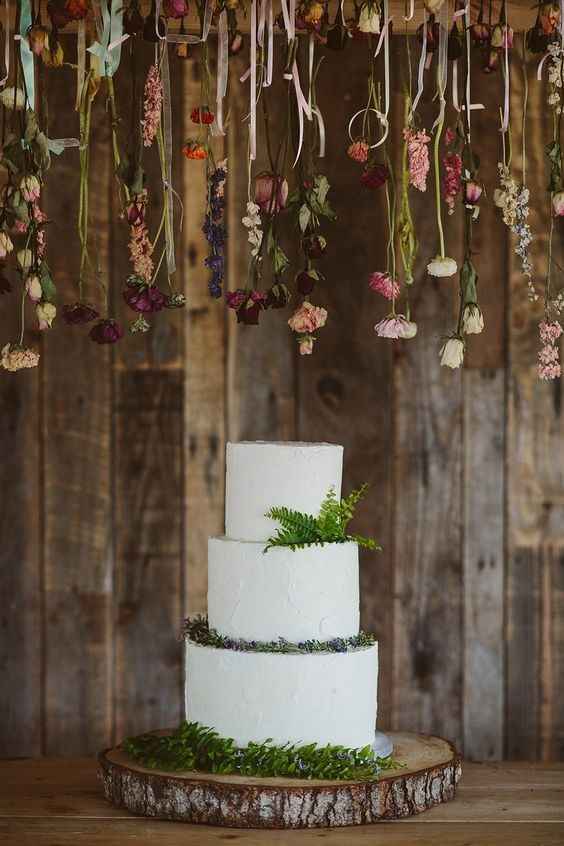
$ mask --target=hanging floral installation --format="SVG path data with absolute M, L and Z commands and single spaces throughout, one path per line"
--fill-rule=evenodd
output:
M 14 295 L 20 328 L 16 337 L 1 339 L 0 365 L 10 372 L 37 366 L 40 356 L 25 334 L 31 312 L 41 333 L 62 322 L 99 344 L 125 343 L 128 335 L 148 332 L 167 309 L 182 308 L 187 302 L 176 281 L 176 241 L 183 222 L 183 205 L 172 179 L 174 160 L 206 173 L 199 221 L 207 246 L 203 261 L 209 296 L 245 326 L 257 326 L 266 311 L 279 311 L 300 355 L 310 356 L 322 342 L 324 326 L 335 317 L 326 310 L 328 286 L 334 284 L 324 258 L 341 202 L 328 181 L 324 160 L 327 146 L 358 165 L 358 188 L 385 210 L 380 224 L 386 240 L 386 260 L 373 267 L 368 243 L 365 283 L 389 310 L 374 326 L 376 337 L 407 343 L 419 333 L 411 295 L 415 285 L 433 284 L 458 293 L 458 314 L 436 350 L 442 366 L 460 369 L 473 335 L 480 334 L 488 320 L 479 303 L 480 258 L 472 243 L 483 204 L 493 204 L 508 230 L 529 301 L 543 305 L 537 368 L 540 380 L 553 380 L 561 375 L 559 344 L 564 297 L 554 246 L 564 215 L 564 175 L 561 131 L 564 90 L 564 51 L 560 3 L 538 3 L 526 33 L 514 35 L 506 0 L 482 0 L 475 14 L 463 0 L 407 0 L 390 7 L 390 0 L 360 0 L 332 5 L 325 0 L 196 0 L 189 6 L 187 0 L 19 0 L 14 8 L 4 5 L 4 76 L 0 83 L 2 124 L 0 250 L 0 293 Z M 91 161 L 92 114 L 103 108 L 109 127 L 118 211 L 114 224 L 131 268 L 116 297 L 96 260 L 89 203 L 96 174 Z M 49 225 L 42 201 L 58 156 L 76 156 L 80 176 L 75 238 L 80 247 L 75 296 L 60 298 L 49 264 Z M 347 139 L 338 138 L 324 117 L 316 94 L 326 52 L 346 48 L 366 54 L 366 96 L 350 108 Z M 482 105 L 473 101 L 472 54 L 478 54 L 482 71 L 500 79 L 499 113 L 490 117 L 500 148 L 497 185 L 483 185 L 471 117 Z M 545 84 L 552 129 L 544 150 L 548 181 L 546 197 L 531 197 L 527 183 L 527 67 L 535 62 L 539 84 Z M 236 230 L 227 228 L 227 200 L 231 166 L 222 152 L 228 127 L 247 136 L 247 158 L 235 167 L 244 167 L 248 184 L 245 211 Z M 63 73 L 75 78 L 76 107 L 69 119 L 69 138 L 47 137 L 46 74 Z M 184 117 L 172 113 L 170 54 L 196 62 L 201 93 Z M 435 243 L 419 243 L 417 201 L 423 193 L 433 214 Z M 226 250 L 228 237 L 246 251 L 247 271 L 243 278 L 229 279 Z M 512 75 L 522 69 L 525 92 L 522 115 L 510 115 Z M 235 85 L 249 104 L 242 124 L 235 128 L 229 103 Z M 400 74 L 404 113 L 394 123 L 391 108 L 392 72 Z M 533 232 L 529 209 L 544 206 L 549 222 L 548 233 Z M 544 266 L 534 267 L 532 247 L 540 234 L 547 244 Z M 522 166 L 514 167 L 510 127 L 520 130 Z M 447 222 L 451 215 L 463 221 L 464 244 L 455 244 Z M 181 148 L 173 143 L 172 120 L 190 128 Z M 230 58 L 240 52 L 248 58 L 245 72 L 237 79 Z M 391 68 L 392 19 L 402 59 Z M 151 161 L 160 176 L 157 188 L 145 173 Z

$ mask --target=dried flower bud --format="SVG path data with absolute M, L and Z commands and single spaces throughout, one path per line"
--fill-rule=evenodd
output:
M 312 235 L 303 239 L 302 246 L 305 253 L 309 258 L 316 259 L 322 256 L 326 249 L 327 243 L 325 238 L 320 235 Z
M 255 194 L 254 198 L 255 202 L 265 214 L 276 214 L 285 208 L 288 196 L 288 181 L 282 176 L 275 175 L 271 173 L 265 173 L 257 176 L 255 180 Z
M 561 190 L 553 194 L 552 201 L 552 205 L 553 215 L 556 217 L 564 216 L 564 191 Z
M 355 161 L 359 163 L 365 163 L 368 159 L 369 149 L 369 145 L 366 140 L 362 139 L 350 144 L 347 151 L 348 156 Z
M 441 359 L 441 366 L 445 366 L 454 369 L 460 368 L 464 359 L 464 342 L 461 338 L 454 336 L 446 340 L 441 349 L 439 354 Z
M 364 2 L 360 12 L 358 23 L 358 31 L 369 34 L 380 34 L 380 11 L 378 6 L 373 2 Z
M 479 200 L 481 196 L 483 191 L 483 187 L 478 183 L 472 180 L 466 182 L 464 187 L 465 195 L 465 203 L 472 205 L 476 204 Z
M 25 286 L 26 294 L 33 303 L 38 303 L 41 299 L 43 294 L 40 280 L 37 275 L 31 275 L 26 279 Z
M 300 355 L 311 355 L 313 351 L 314 339 L 311 335 L 307 335 L 298 339 L 299 351 Z
M 85 303 L 77 302 L 73 304 L 67 304 L 63 306 L 63 319 L 67 325 L 80 325 L 85 324 L 99 317 L 98 311 L 93 307 Z
M 35 56 L 40 56 L 43 50 L 49 47 L 49 33 L 45 26 L 35 25 L 30 28 L 28 32 L 28 39 L 30 48 Z
M 123 337 L 123 330 L 117 321 L 110 319 L 103 319 L 94 325 L 90 331 L 89 335 L 92 340 L 99 344 L 106 344 L 115 343 Z
M 41 185 L 39 180 L 34 174 L 28 174 L 21 179 L 19 187 L 24 200 L 28 203 L 33 202 L 39 198 L 41 191 Z
M 296 277 L 296 285 L 299 293 L 307 297 L 313 290 L 317 281 L 317 273 L 312 274 L 312 273 L 306 270 L 299 273 Z
M 51 327 L 56 315 L 57 310 L 55 304 L 48 302 L 40 302 L 36 307 L 36 315 L 38 320 L 39 328 L 42 331 Z
M 440 278 L 446 278 L 454 275 L 457 271 L 457 265 L 454 259 L 437 255 L 434 259 L 429 262 L 427 266 L 427 272 L 432 276 Z
M 0 259 L 4 259 L 8 254 L 12 252 L 13 248 L 13 244 L 9 236 L 6 232 L 0 231 Z
M 29 270 L 33 263 L 33 255 L 30 249 L 26 248 L 18 251 L 16 256 L 18 263 L 23 271 Z
M 464 308 L 462 322 L 462 329 L 465 334 L 480 334 L 484 328 L 484 322 L 483 315 L 479 306 L 475 303 L 467 303 Z

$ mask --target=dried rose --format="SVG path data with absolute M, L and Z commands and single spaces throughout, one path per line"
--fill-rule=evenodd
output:
M 277 214 L 285 207 L 288 196 L 288 181 L 283 177 L 269 173 L 265 173 L 257 176 L 255 180 L 255 202 L 263 212 L 270 214 Z
M 49 47 L 49 33 L 45 26 L 35 25 L 28 30 L 28 38 L 30 49 L 36 56 L 40 56 L 43 50 Z
M 552 205 L 553 215 L 556 217 L 564 216 L 564 191 L 561 190 L 553 194 L 552 201 Z
M 483 191 L 483 187 L 478 183 L 472 180 L 465 182 L 464 190 L 465 202 L 468 204 L 472 205 L 476 204 L 479 200 L 481 196 Z
M 188 12 L 188 3 L 184 0 L 164 0 L 163 9 L 165 17 L 173 19 L 179 19 L 184 17 Z
M 55 319 L 57 310 L 55 305 L 49 302 L 42 302 L 37 304 L 36 309 L 36 314 L 40 330 L 45 330 L 51 327 L 54 319 Z
M 76 21 L 83 20 L 86 16 L 88 12 L 88 0 L 66 0 L 65 7 L 65 12 L 68 19 L 72 21 Z
M 316 271 L 313 273 L 306 270 L 299 273 L 296 278 L 296 283 L 299 293 L 305 296 L 309 295 L 313 290 L 318 279 Z
M 459 336 L 453 336 L 448 338 L 441 348 L 439 353 L 441 360 L 441 366 L 445 366 L 454 369 L 460 368 L 464 359 L 464 342 Z
M 303 249 L 306 255 L 310 258 L 316 259 L 322 256 L 326 249 L 327 243 L 325 238 L 320 235 L 312 235 L 303 239 L 302 244 Z
M 378 163 L 369 167 L 365 168 L 360 178 L 360 181 L 363 186 L 370 189 L 376 189 L 384 185 L 389 178 L 389 171 L 386 165 Z
M 464 308 L 462 320 L 462 329 L 465 334 L 480 334 L 484 328 L 484 320 L 480 307 L 475 303 L 467 303 Z
M 309 334 L 314 332 L 325 325 L 327 318 L 327 312 L 324 308 L 315 306 L 306 300 L 302 304 L 294 313 L 288 321 L 289 328 L 300 334 Z
M 135 311 L 142 313 L 154 313 L 159 311 L 166 306 L 166 297 L 155 284 L 144 286 L 129 285 L 123 292 L 123 297 L 128 306 Z
M 113 319 L 102 319 L 92 327 L 89 333 L 89 337 L 95 342 L 99 344 L 108 344 L 115 343 L 123 337 L 123 331 L 120 325 Z
M 41 184 L 38 178 L 32 174 L 28 174 L 21 179 L 19 186 L 22 195 L 25 201 L 29 203 L 35 201 L 40 197 L 41 189 Z
M 0 233 L 0 259 L 4 258 L 13 251 L 13 244 L 8 234 L 2 231 Z
M 64 305 L 62 311 L 63 319 L 67 325 L 80 325 L 85 324 L 99 317 L 98 311 L 93 307 L 85 303 L 77 302 L 77 303 Z
M 43 293 L 41 283 L 39 277 L 36 275 L 31 275 L 26 279 L 25 286 L 25 290 L 27 295 L 32 302 L 37 303 L 41 300 Z

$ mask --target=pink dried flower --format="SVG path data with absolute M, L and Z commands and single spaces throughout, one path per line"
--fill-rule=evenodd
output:
M 552 198 L 552 207 L 554 216 L 564 216 L 564 191 L 555 192 Z
M 149 147 L 155 138 L 160 124 L 163 95 L 162 83 L 160 77 L 159 71 L 156 65 L 152 65 L 149 70 L 145 84 L 144 93 L 144 116 L 142 121 L 143 137 L 143 142 L 145 147 Z
M 443 158 L 443 169 L 442 188 L 443 198 L 448 208 L 448 213 L 452 214 L 454 211 L 455 200 L 461 189 L 462 181 L 462 161 L 461 156 L 457 153 L 451 152 L 447 152 Z
M 539 326 L 540 339 L 543 344 L 554 344 L 559 338 L 562 335 L 563 329 L 561 325 L 558 321 L 547 322 L 543 321 Z
M 472 180 L 470 180 L 465 183 L 465 201 L 467 204 L 474 205 L 478 202 L 481 196 L 483 191 L 483 187 L 478 183 Z
M 374 272 L 376 273 L 371 274 L 369 281 L 369 287 L 389 300 L 396 299 L 400 293 L 400 286 L 397 281 L 393 280 L 388 273 Z
M 447 127 L 446 131 L 445 132 L 445 143 L 448 147 L 449 146 L 455 141 L 456 137 L 456 132 L 451 127 Z
M 364 163 L 368 160 L 369 146 L 365 140 L 360 140 L 352 143 L 349 147 L 347 153 L 350 158 L 359 163 Z
M 129 251 L 132 264 L 135 275 L 140 278 L 148 284 L 151 282 L 154 269 L 154 264 L 151 257 L 153 252 L 153 246 L 150 240 L 147 227 L 144 222 L 131 227 L 130 232 Z
M 408 320 L 404 315 L 399 314 L 397 315 L 390 315 L 377 323 L 374 328 L 376 333 L 379 337 L 390 339 L 412 339 L 417 333 L 417 323 Z
M 271 173 L 264 173 L 257 176 L 255 180 L 255 202 L 260 208 L 264 212 L 268 214 L 276 214 L 285 208 L 288 196 L 288 182 L 283 176 L 279 176 Z
M 20 190 L 25 202 L 31 203 L 39 198 L 41 191 L 41 185 L 38 178 L 34 174 L 25 175 L 20 182 Z
M 324 308 L 316 306 L 305 300 L 288 321 L 289 327 L 294 331 L 300 334 L 309 334 L 314 332 L 325 325 L 327 318 L 327 312 Z
M 300 355 L 311 355 L 313 351 L 314 339 L 311 335 L 306 335 L 299 339 L 299 351 Z
M 561 365 L 558 363 L 544 363 L 539 360 L 538 369 L 538 375 L 540 379 L 548 381 L 560 378 L 561 374 Z
M 425 192 L 427 187 L 426 182 L 430 166 L 429 161 L 429 156 L 428 145 L 431 139 L 424 130 L 420 131 L 416 131 L 409 128 L 404 128 L 403 135 L 407 143 L 409 178 L 409 183 L 422 192 Z

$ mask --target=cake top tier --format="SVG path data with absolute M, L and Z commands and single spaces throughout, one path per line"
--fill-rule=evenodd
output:
M 256 442 L 228 443 L 226 461 L 226 535 L 231 539 L 265 541 L 276 531 L 276 523 L 263 515 L 274 506 L 284 506 L 306 513 L 317 515 L 323 500 L 332 486 L 338 498 L 341 493 L 343 446 L 321 443 L 282 442 Z

